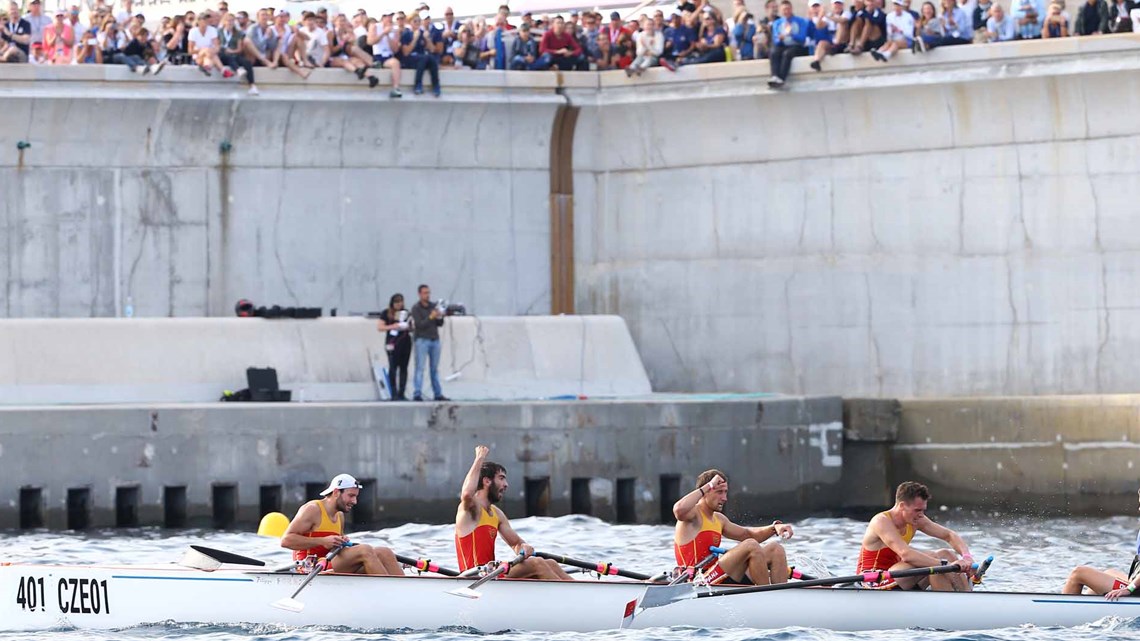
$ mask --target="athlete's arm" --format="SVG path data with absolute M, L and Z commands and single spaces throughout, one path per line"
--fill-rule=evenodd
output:
M 768 526 L 756 527 L 744 527 L 736 524 L 721 516 L 723 527 L 723 535 L 731 540 L 741 541 L 749 538 L 761 543 L 777 535 L 789 538 L 794 534 L 792 526 L 777 521 Z
M 873 518 L 870 525 L 872 529 L 882 542 L 894 552 L 904 562 L 916 567 L 922 567 L 937 566 L 941 564 L 940 559 L 915 549 L 902 538 L 888 516 L 880 514 Z
M 698 505 L 703 496 L 709 492 L 717 490 L 726 483 L 720 476 L 716 476 L 704 485 L 690 492 L 679 499 L 673 506 L 673 514 L 678 521 L 685 522 L 691 522 L 696 520 L 698 515 Z
M 970 561 L 973 560 L 968 547 L 964 540 L 954 531 L 936 523 L 925 516 L 916 521 L 916 529 L 934 538 L 940 539 L 946 542 L 962 557 Z
M 476 510 L 475 495 L 479 488 L 479 482 L 480 470 L 489 452 L 489 448 L 485 446 L 481 445 L 475 448 L 475 457 L 473 463 L 466 476 L 460 494 L 461 509 L 473 516 Z
M 533 547 L 526 543 L 513 529 L 506 515 L 498 507 L 494 506 L 491 508 L 497 512 L 499 519 L 499 525 L 498 530 L 504 541 L 516 554 L 525 552 L 527 557 L 533 556 L 534 552 Z

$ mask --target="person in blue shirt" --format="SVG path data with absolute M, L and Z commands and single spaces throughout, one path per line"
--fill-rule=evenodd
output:
M 673 61 L 678 65 L 686 63 L 694 54 L 696 49 L 697 31 L 690 23 L 692 19 L 690 16 L 683 16 L 674 22 L 675 26 L 666 33 L 666 39 L 671 41 L 671 46 L 666 49 L 671 52 Z
M 531 36 L 531 29 L 528 24 L 524 23 L 518 29 L 518 34 L 511 47 L 510 68 L 513 70 L 529 70 L 538 58 L 538 41 Z
M 767 85 L 772 88 L 780 88 L 784 85 L 794 57 L 806 55 L 808 51 L 806 43 L 811 34 L 812 26 L 808 20 L 795 15 L 790 0 L 782 0 L 780 7 L 780 17 L 772 24 L 772 49 L 770 55 L 771 76 Z
M 753 15 L 749 13 L 745 13 L 739 22 L 734 25 L 733 32 L 733 37 L 738 44 L 740 60 L 751 60 L 755 58 L 755 52 L 754 39 L 756 34 L 757 28 Z
M 436 44 L 432 39 L 432 30 L 430 25 L 425 25 L 417 14 L 413 14 L 411 18 L 411 28 L 405 31 L 401 38 L 401 48 L 407 65 L 415 67 L 414 93 L 418 95 L 423 93 L 423 77 L 425 70 L 430 73 L 434 96 L 439 97 L 441 93 L 439 81 L 439 60 L 434 54 Z
M 721 27 L 717 18 L 711 11 L 705 11 L 701 34 L 696 44 L 698 54 L 696 59 L 691 64 L 700 64 L 726 61 L 725 48 L 727 37 L 726 31 Z
M 942 0 L 943 13 L 940 17 L 943 26 L 944 36 L 923 35 L 922 38 L 928 50 L 940 46 L 971 44 L 973 40 L 973 22 L 971 17 L 967 15 L 965 11 L 957 5 L 955 0 Z

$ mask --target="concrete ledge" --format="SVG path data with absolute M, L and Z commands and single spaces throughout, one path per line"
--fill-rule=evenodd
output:
M 0 404 L 120 403 L 125 402 L 207 402 L 217 400 L 223 390 L 244 389 L 246 367 L 276 367 L 282 387 L 293 391 L 294 400 L 368 401 L 378 398 L 369 364 L 370 353 L 387 367 L 383 335 L 376 331 L 375 322 L 361 318 L 329 318 L 305 321 L 250 319 L 108 319 L 0 320 Z M 537 398 L 556 395 L 622 396 L 647 394 L 652 390 L 624 322 L 618 317 L 536 317 L 502 318 L 453 317 L 444 325 L 441 376 L 460 375 L 446 390 L 454 398 Z
M 261 488 L 275 488 L 281 504 L 272 507 L 290 512 L 335 474 L 348 471 L 366 482 L 366 493 L 353 518 L 370 522 L 448 522 L 454 515 L 456 496 L 477 444 L 491 445 L 492 459 L 507 466 L 511 485 L 503 507 L 516 517 L 529 511 L 554 516 L 570 513 L 572 502 L 601 518 L 656 524 L 702 470 L 715 466 L 730 474 L 734 487 L 730 511 L 741 523 L 766 523 L 777 517 L 835 507 L 842 460 L 839 398 L 773 398 L 706 401 L 658 400 L 443 404 L 206 404 L 199 406 L 162 406 L 0 409 L 0 529 L 18 525 L 21 488 L 35 488 L 48 528 L 66 528 L 68 490 L 85 489 L 91 510 L 89 527 L 114 526 L 117 488 L 138 487 L 139 525 L 161 525 L 164 521 L 164 486 L 185 488 L 186 524 L 210 526 L 214 518 L 213 487 L 229 487 L 237 507 L 233 522 L 252 523 L 259 517 Z M 582 480 L 588 481 L 588 494 L 579 495 Z M 68 462 L 44 466 L 44 460 Z

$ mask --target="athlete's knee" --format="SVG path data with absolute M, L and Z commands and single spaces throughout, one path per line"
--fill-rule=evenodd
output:
M 390 548 L 378 546 L 372 549 L 377 557 L 386 560 L 391 560 L 395 561 L 395 554 Z
M 759 543 L 753 539 L 746 539 L 739 542 L 736 547 L 750 554 L 758 551 L 762 548 Z
M 761 547 L 769 559 L 776 562 L 786 563 L 786 552 L 784 546 L 777 543 L 772 543 Z
M 544 564 L 547 575 L 552 578 L 558 576 L 561 570 L 560 564 L 556 561 L 547 559 Z

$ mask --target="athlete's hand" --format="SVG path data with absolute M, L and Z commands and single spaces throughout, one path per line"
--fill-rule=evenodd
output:
M 475 455 L 476 459 L 482 459 L 486 457 L 489 453 L 489 448 L 484 445 L 480 445 L 475 447 Z
M 348 537 L 337 535 L 329 535 L 321 539 L 322 543 L 320 544 L 324 547 L 331 549 L 341 546 L 348 542 Z
M 794 534 L 793 528 L 790 524 L 782 523 L 773 524 L 774 531 L 777 536 L 784 540 L 790 539 Z
M 524 543 L 519 547 L 518 553 L 524 554 L 524 558 L 534 557 L 534 548 L 528 544 Z
M 705 493 L 713 492 L 723 488 L 728 484 L 723 478 L 718 475 L 716 475 L 707 483 L 703 487 Z
M 1105 598 L 1110 601 L 1115 601 L 1122 597 L 1131 595 L 1127 588 L 1121 588 L 1110 591 L 1106 594 Z

